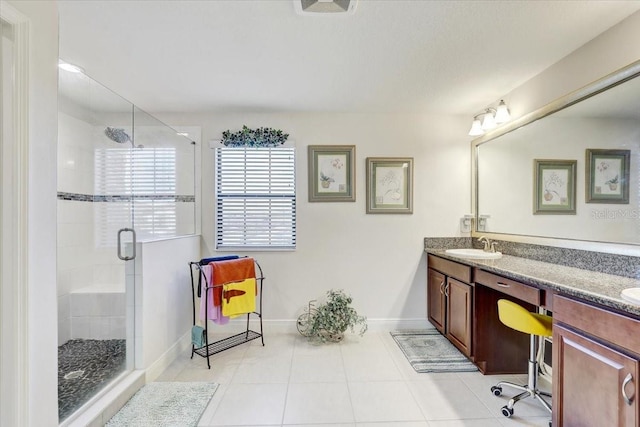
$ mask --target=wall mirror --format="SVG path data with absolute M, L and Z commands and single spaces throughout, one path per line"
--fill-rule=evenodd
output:
M 640 60 L 586 87 L 564 97 L 510 124 L 504 129 L 477 139 L 473 143 L 475 159 L 475 194 L 476 232 L 542 237 L 622 244 L 640 245 L 640 77 Z M 573 202 L 575 210 L 561 208 Z M 565 167 L 570 162 L 576 162 L 573 169 Z

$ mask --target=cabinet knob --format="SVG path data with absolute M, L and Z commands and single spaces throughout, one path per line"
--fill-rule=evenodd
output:
M 444 280 L 443 280 L 440 285 L 440 293 L 443 294 L 444 294 L 444 287 L 445 283 Z
M 627 384 L 633 381 L 633 377 L 631 373 L 628 373 L 624 379 L 621 388 L 622 395 L 626 404 L 628 405 L 632 405 L 632 403 L 634 396 L 632 395 L 631 397 L 627 396 L 625 388 L 626 388 Z

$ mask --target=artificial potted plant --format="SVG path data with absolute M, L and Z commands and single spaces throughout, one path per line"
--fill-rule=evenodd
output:
M 314 307 L 310 304 L 309 311 L 300 316 L 298 320 L 298 328 L 301 334 L 307 337 L 314 342 L 340 342 L 344 337 L 344 333 L 349 329 L 354 333 L 356 326 L 360 325 L 358 333 L 361 337 L 366 331 L 368 326 L 366 321 L 366 317 L 359 315 L 355 309 L 351 307 L 352 297 L 341 290 L 331 290 L 327 292 L 327 299 L 324 303 Z
M 222 132 L 222 138 L 220 142 L 227 147 L 276 147 L 285 143 L 288 138 L 289 134 L 285 133 L 281 130 L 265 127 L 260 127 L 252 130 L 245 125 L 243 125 L 242 130 L 234 132 L 227 130 Z

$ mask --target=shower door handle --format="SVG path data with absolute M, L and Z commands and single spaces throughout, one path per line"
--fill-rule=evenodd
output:
M 126 261 L 132 260 L 136 258 L 136 234 L 134 229 L 130 228 L 123 228 L 118 231 L 117 236 L 117 255 L 119 259 Z M 133 238 L 132 243 L 133 251 L 132 256 L 123 256 L 121 248 L 121 234 L 124 232 L 131 232 Z

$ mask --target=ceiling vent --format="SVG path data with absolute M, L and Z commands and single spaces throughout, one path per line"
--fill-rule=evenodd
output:
M 294 0 L 294 5 L 297 12 L 303 15 L 347 14 L 349 15 L 355 12 L 357 0 Z

